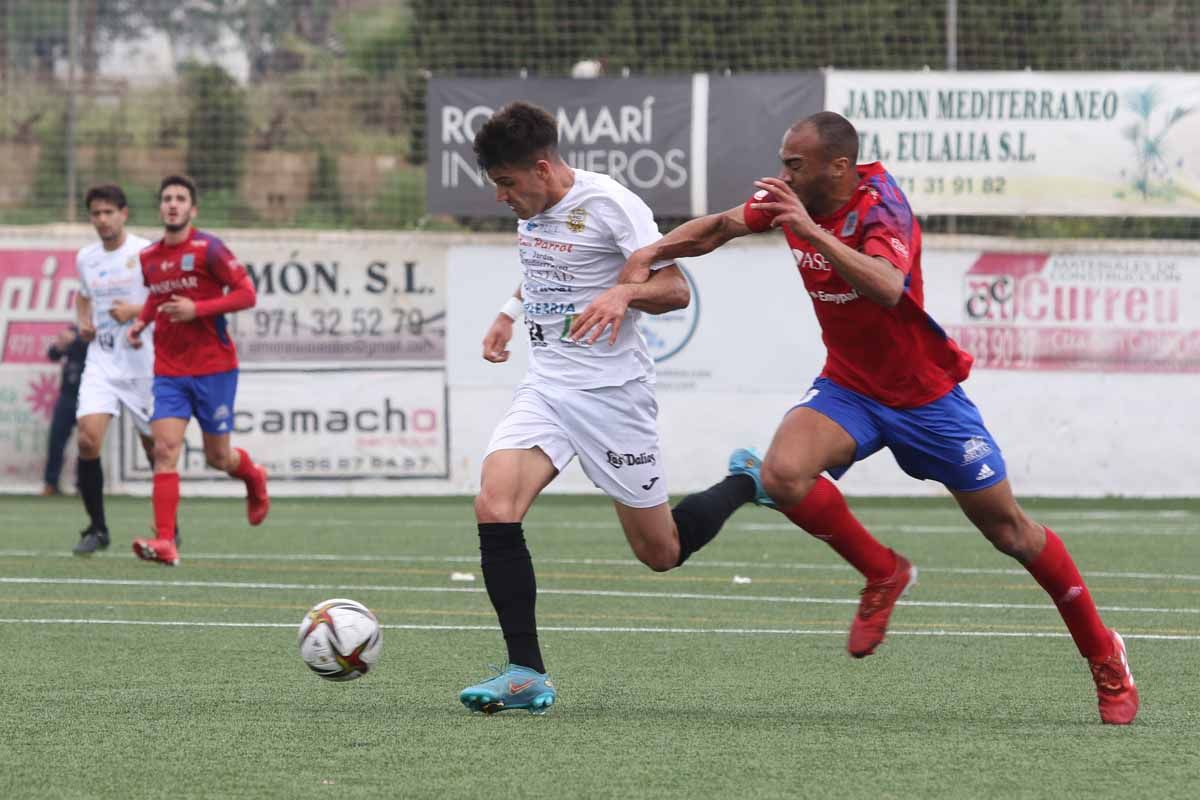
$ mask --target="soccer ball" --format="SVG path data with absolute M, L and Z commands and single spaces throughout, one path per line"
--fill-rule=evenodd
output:
M 361 677 L 374 667 L 380 655 L 382 640 L 382 629 L 376 617 L 367 607 L 353 600 L 337 598 L 318 603 L 306 614 L 299 627 L 299 648 L 302 659 L 311 670 L 327 680 L 346 681 Z

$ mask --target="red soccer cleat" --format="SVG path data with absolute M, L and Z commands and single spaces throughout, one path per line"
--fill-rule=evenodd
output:
M 903 556 L 896 554 L 896 569 L 892 576 L 882 581 L 868 583 L 862 591 L 858 611 L 852 622 L 847 648 L 852 657 L 859 658 L 871 655 L 884 640 L 889 619 L 897 601 L 917 581 L 917 569 Z
M 1116 631 L 1110 631 L 1115 651 L 1110 656 L 1100 659 L 1089 659 L 1089 664 L 1096 686 L 1100 715 L 1103 723 L 1108 724 L 1125 725 L 1133 721 L 1139 709 L 1139 695 L 1131 673 L 1129 669 L 1125 646 L 1121 637 Z
M 133 551 L 139 559 L 161 563 L 167 566 L 178 566 L 180 558 L 174 541 L 160 538 L 153 539 L 134 539 L 133 544 Z
M 267 486 L 267 470 L 259 464 L 256 468 L 256 476 L 250 480 L 246 481 L 247 493 L 247 515 L 249 523 L 253 526 L 260 525 L 268 515 L 270 504 Z

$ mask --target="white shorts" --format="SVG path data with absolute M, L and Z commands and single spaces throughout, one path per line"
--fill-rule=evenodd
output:
M 638 379 L 621 386 L 586 390 L 563 388 L 545 384 L 522 383 L 516 390 L 512 405 L 494 432 L 487 449 L 487 454 L 500 450 L 541 448 L 560 472 L 577 456 L 585 473 L 595 485 L 613 499 L 627 506 L 638 508 L 654 507 L 668 501 L 665 472 L 660 452 L 656 422 L 658 408 L 653 386 Z
M 127 409 L 136 428 L 144 435 L 149 435 L 150 430 L 149 423 L 152 404 L 152 377 L 121 379 L 113 378 L 100 371 L 84 367 L 78 397 L 76 418 L 96 414 L 108 414 L 115 417 L 120 415 L 122 405 Z

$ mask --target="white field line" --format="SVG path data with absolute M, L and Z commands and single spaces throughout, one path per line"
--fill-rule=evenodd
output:
M 181 581 L 114 579 L 17 577 L 0 577 L 0 585 L 78 585 L 168 588 L 234 589 L 257 590 L 381 592 L 448 594 L 485 594 L 485 588 L 351 584 L 310 584 L 259 582 L 206 581 Z M 762 595 L 731 595 L 698 593 L 538 588 L 539 595 L 682 600 L 699 600 L 723 602 L 746 602 L 823 605 L 857 605 L 858 601 L 852 598 L 828 598 Z M 1026 610 L 1055 610 L 1052 604 L 980 603 L 901 600 L 900 605 L 915 607 L 971 609 Z M 1200 614 L 1200 608 L 1166 608 L 1103 606 L 1100 611 L 1166 614 Z
M 766 628 L 693 628 L 605 626 L 601 627 L 539 626 L 539 630 L 545 632 L 590 633 L 607 633 L 713 635 L 738 635 L 742 636 L 771 635 L 795 636 L 814 635 L 845 636 L 845 630 Z M 0 618 L 0 624 L 55 625 L 112 625 L 172 627 L 239 628 L 268 628 L 295 629 L 297 625 L 290 623 L 248 623 L 209 621 L 164 621 L 96 619 L 34 619 Z M 929 630 L 889 631 L 892 636 L 1011 638 L 1067 638 L 1068 634 L 1039 632 L 951 631 L 933 629 Z M 383 628 L 391 630 L 430 631 L 495 631 L 498 627 L 485 625 L 451 625 L 385 624 Z M 1134 634 L 1122 634 L 1126 640 L 1200 641 L 1200 635 Z
M 227 561 L 254 561 L 340 563 L 412 563 L 479 564 L 479 555 L 450 556 L 341 554 L 251 553 L 188 553 L 187 559 Z M 788 570 L 797 571 L 849 571 L 853 568 L 845 564 L 824 564 L 797 562 L 708 560 L 699 558 L 689 561 L 693 567 Z M 1200 575 L 1170 573 L 1096 571 L 1083 572 L 1084 577 L 1095 578 L 1200 581 Z M 640 567 L 641 563 L 634 559 L 573 558 L 534 558 L 535 565 L 599 566 L 625 566 Z M 997 575 L 1028 576 L 1026 570 L 1014 568 L 980 568 L 934 567 L 918 564 L 921 572 L 969 575 Z M 52 558 L 69 560 L 77 557 L 64 551 L 6 550 L 0 549 L 0 557 L 17 558 Z

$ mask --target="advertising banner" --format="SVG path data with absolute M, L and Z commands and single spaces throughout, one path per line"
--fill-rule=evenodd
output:
M 414 236 L 332 235 L 294 239 L 242 236 L 229 243 L 247 269 L 257 289 L 256 307 L 230 316 L 230 327 L 243 364 L 345 363 L 441 363 L 445 356 L 445 251 Z
M 976 368 L 1018 370 L 1153 373 L 1200 373 L 1200 257 L 1154 254 L 980 252 L 962 274 L 957 318 L 947 331 L 976 358 Z
M 830 70 L 825 90 L 825 107 L 848 118 L 860 131 L 860 162 L 881 161 L 898 180 L 917 214 L 1194 216 L 1200 214 L 1200 82 L 1195 75 L 1166 73 L 960 72 L 870 72 Z
M 240 374 L 232 439 L 268 469 L 272 480 L 334 480 L 448 478 L 446 398 L 444 370 L 436 368 L 281 370 L 244 371 Z M 225 474 L 205 467 L 201 434 L 195 424 L 189 426 L 179 471 L 183 480 L 229 480 Z M 132 426 L 123 417 L 121 478 L 125 481 L 150 481 L 151 469 L 139 447 L 133 446 Z
M 511 216 L 511 210 L 496 201 L 494 190 L 477 165 L 472 146 L 476 132 L 493 112 L 508 103 L 520 99 L 542 106 L 558 118 L 560 152 L 570 166 L 607 174 L 637 192 L 658 214 L 685 216 L 692 210 L 689 179 L 694 170 L 692 140 L 692 78 L 682 77 L 581 80 L 571 79 L 433 79 L 428 84 L 426 133 L 428 150 L 427 201 L 430 212 L 469 216 Z
M 494 111 L 513 100 L 527 100 L 545 108 L 557 117 L 560 152 L 571 166 L 610 175 L 644 199 L 658 218 L 696 216 L 735 205 L 753 193 L 753 180 L 778 172 L 778 149 L 783 132 L 796 120 L 822 109 L 824 76 L 815 71 L 789 74 L 689 75 L 655 78 L 593 79 L 431 79 L 427 97 L 427 196 L 430 212 L 467 216 L 511 216 L 509 209 L 495 201 L 494 191 L 477 165 L 471 144 L 478 129 Z

